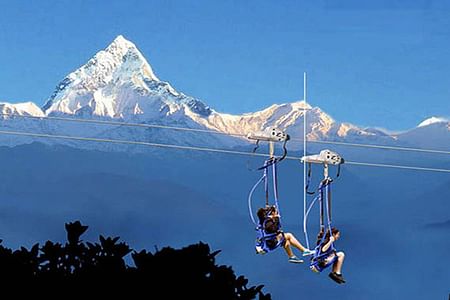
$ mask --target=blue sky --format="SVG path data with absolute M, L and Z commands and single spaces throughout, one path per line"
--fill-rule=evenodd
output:
M 429 116 L 450 117 L 450 6 L 443 1 L 379 1 L 363 4 L 359 1 L 295 1 L 291 0 L 275 1 L 250 0 L 196 1 L 145 0 L 107 1 L 54 0 L 50 1 L 0 0 L 0 100 L 11 102 L 33 101 L 41 106 L 51 94 L 58 82 L 121 34 L 136 44 L 147 59 L 160 79 L 168 81 L 178 90 L 202 100 L 219 112 L 240 113 L 260 110 L 272 104 L 296 101 L 303 98 L 303 71 L 308 72 L 308 100 L 312 105 L 320 107 L 338 121 L 347 121 L 358 125 L 383 127 L 393 130 L 410 129 Z

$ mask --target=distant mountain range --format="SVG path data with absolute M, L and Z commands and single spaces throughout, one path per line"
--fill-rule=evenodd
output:
M 226 147 L 244 145 L 248 143 L 247 139 L 215 134 L 173 131 L 147 128 L 135 128 L 124 126 L 84 125 L 52 120 L 36 120 L 10 116 L 8 114 L 42 117 L 49 116 L 109 120 L 137 123 L 166 125 L 211 130 L 223 133 L 246 135 L 250 132 L 259 131 L 271 126 L 275 126 L 286 131 L 294 138 L 303 138 L 303 114 L 307 111 L 307 137 L 311 142 L 317 140 L 406 146 L 442 149 L 450 149 L 450 121 L 443 118 L 433 117 L 423 121 L 417 127 L 402 133 L 393 133 L 375 128 L 364 128 L 345 122 L 338 122 L 318 107 L 312 107 L 303 101 L 271 106 L 261 111 L 239 115 L 219 113 L 200 100 L 177 91 L 168 82 L 160 81 L 147 61 L 134 44 L 119 35 L 106 49 L 97 53 L 84 65 L 70 74 L 60 82 L 44 106 L 40 108 L 32 102 L 13 104 L 0 102 L 0 128 L 9 130 L 106 138 L 156 142 L 185 145 Z M 0 137 L 0 143 L 9 146 L 32 142 L 33 138 L 24 138 Z M 105 149 L 104 145 L 47 140 L 46 143 L 62 143 L 84 148 Z M 298 143 L 291 148 L 302 148 Z M 113 146 L 107 150 L 115 150 Z

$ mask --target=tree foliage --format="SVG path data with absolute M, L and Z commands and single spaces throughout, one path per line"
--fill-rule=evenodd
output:
M 0 277 L 3 292 L 13 292 L 17 294 L 29 294 L 62 295 L 68 293 L 72 295 L 99 295 L 103 297 L 124 295 L 128 298 L 151 299 L 253 299 L 257 297 L 262 300 L 271 299 L 271 295 L 262 293 L 263 285 L 248 287 L 248 280 L 243 276 L 236 276 L 231 267 L 215 264 L 215 258 L 221 251 L 212 252 L 207 244 L 201 242 L 179 249 L 166 247 L 153 253 L 143 250 L 138 252 L 132 249 L 124 242 L 119 242 L 119 237 L 99 237 L 99 241 L 94 243 L 81 241 L 81 236 L 89 228 L 76 221 L 71 223 L 66 223 L 67 240 L 65 244 L 48 241 L 42 246 L 35 244 L 29 250 L 24 247 L 14 251 L 0 244 Z M 135 266 L 126 265 L 125 258 L 130 253 Z

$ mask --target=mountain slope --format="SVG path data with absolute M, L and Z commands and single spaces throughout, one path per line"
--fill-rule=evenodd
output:
M 411 130 L 397 135 L 397 138 L 400 144 L 416 147 L 431 148 L 435 149 L 448 150 L 450 149 L 450 122 L 443 121 L 439 122 L 424 123 L 425 121 L 417 127 Z

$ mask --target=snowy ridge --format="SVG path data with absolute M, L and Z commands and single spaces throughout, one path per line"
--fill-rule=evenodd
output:
M 446 123 L 450 122 L 450 120 L 445 118 L 439 117 L 432 117 L 430 118 L 429 118 L 420 123 L 417 127 L 422 127 L 437 123 Z
M 43 111 L 35 104 L 32 102 L 27 102 L 12 104 L 4 102 L 0 102 L 0 111 L 2 114 L 1 118 L 8 118 L 7 114 L 23 115 L 36 116 L 43 116 L 45 115 Z
M 415 147 L 426 148 L 430 148 L 430 144 L 433 149 L 437 149 L 449 151 L 450 149 L 450 122 L 442 118 L 432 118 L 433 120 L 428 119 L 423 122 L 417 127 L 413 129 L 403 133 L 397 135 L 396 137 L 400 144 Z M 440 121 L 435 121 L 437 119 Z
M 17 116 L 27 116 L 44 117 L 45 115 L 43 111 L 38 106 L 32 102 L 28 102 L 13 104 L 2 102 L 0 104 L 0 130 L 19 131 L 30 131 L 35 132 L 43 128 L 41 125 L 34 120 L 20 117 Z M 14 146 L 26 143 L 30 143 L 34 140 L 31 138 L 18 138 L 13 136 L 1 135 L 0 138 L 0 145 Z
M 304 118 L 305 108 L 307 121 L 306 132 L 308 140 L 324 140 L 333 141 L 356 140 L 364 139 L 368 142 L 377 143 L 391 143 L 395 142 L 395 138 L 380 132 L 370 129 L 362 129 L 349 123 L 341 123 L 337 122 L 330 116 L 317 107 L 312 107 L 303 101 L 277 105 L 273 105 L 259 112 L 236 115 L 223 114 L 214 112 L 206 118 L 200 117 L 195 114 L 191 116 L 195 121 L 210 129 L 231 134 L 240 134 L 245 135 L 250 132 L 261 131 L 268 127 L 276 127 L 286 131 L 293 138 L 303 139 Z M 299 148 L 302 146 L 298 143 L 292 148 Z
M 424 140 L 439 141 L 438 146 L 450 148 L 449 123 L 447 119 L 434 117 L 424 121 L 415 129 L 399 134 L 393 134 L 374 128 L 361 128 L 353 124 L 338 122 L 318 107 L 312 107 L 303 101 L 273 105 L 260 111 L 238 115 L 220 113 L 212 109 L 200 100 L 177 91 L 167 82 L 160 80 L 153 71 L 150 65 L 134 44 L 119 35 L 108 47 L 94 55 L 87 63 L 68 75 L 59 83 L 42 110 L 31 102 L 15 104 L 1 103 L 0 110 L 4 113 L 37 116 L 65 116 L 75 118 L 97 119 L 213 130 L 222 133 L 244 135 L 271 127 L 276 127 L 286 131 L 294 138 L 303 139 L 303 127 L 305 109 L 307 118 L 307 139 L 311 141 L 318 140 L 396 145 L 397 144 L 422 145 Z M 196 146 L 230 147 L 248 144 L 246 139 L 222 135 L 140 127 L 88 125 L 69 122 L 15 118 L 2 116 L 1 121 L 2 128 L 43 133 L 126 140 Z M 99 149 L 111 151 L 116 149 L 118 145 L 104 145 L 93 143 L 72 142 L 59 140 L 39 140 L 48 143 L 68 144 L 75 147 Z M 22 138 L 10 138 L 6 144 L 18 144 L 33 140 Z M 291 149 L 301 148 L 301 143 L 291 143 Z

